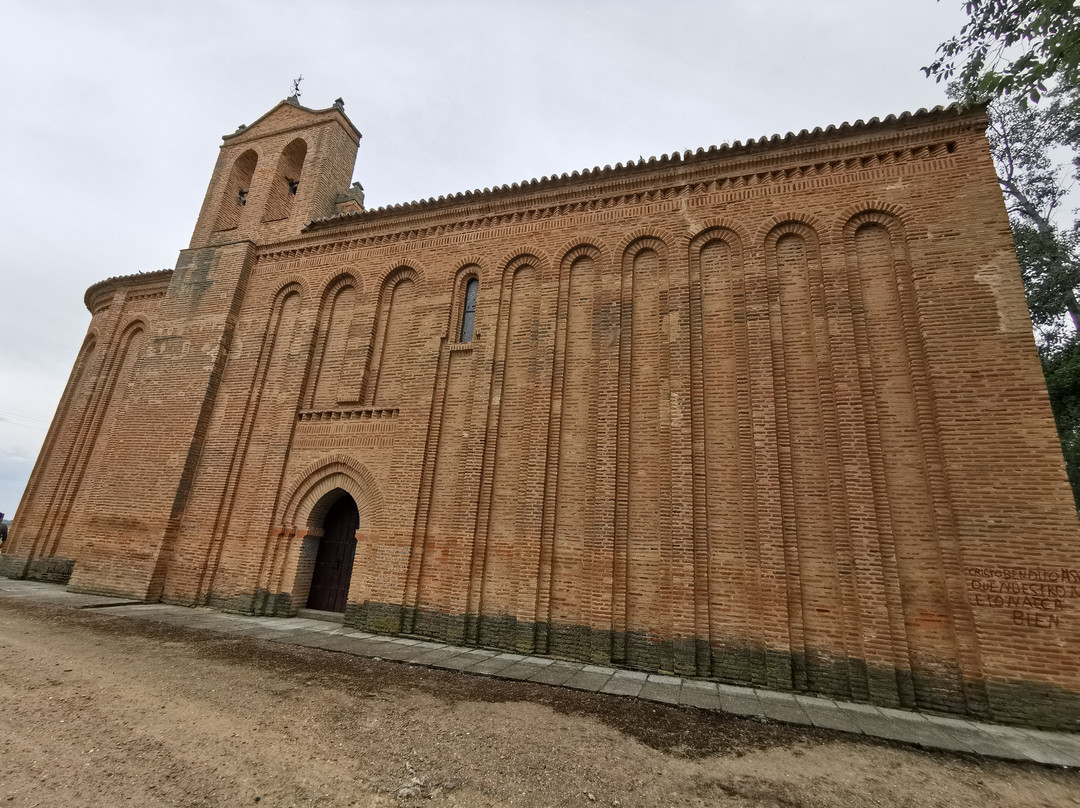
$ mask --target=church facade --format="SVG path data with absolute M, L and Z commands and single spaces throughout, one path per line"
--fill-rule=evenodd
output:
M 1077 522 L 1037 358 L 1007 220 L 986 142 L 984 111 L 940 108 L 371 210 L 351 178 L 360 135 L 340 104 L 314 111 L 290 99 L 225 139 L 191 240 L 173 270 L 106 279 L 85 292 L 92 321 L 0 558 L 0 575 L 64 582 L 75 591 L 284 616 L 304 607 L 343 614 L 346 625 L 385 632 L 1055 728 L 1080 729 L 1080 557 Z

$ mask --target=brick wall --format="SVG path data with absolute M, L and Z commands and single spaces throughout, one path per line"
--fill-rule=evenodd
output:
M 344 490 L 357 501 L 361 520 L 345 621 L 365 628 L 905 706 L 1074 729 L 1080 726 L 1080 682 L 1071 652 L 1080 636 L 1077 527 L 980 112 L 938 111 L 673 157 L 385 209 L 332 216 L 334 196 L 348 186 L 356 134 L 337 108 L 317 112 L 284 104 L 225 143 L 192 241 L 138 341 L 124 342 L 122 317 L 97 313 L 2 560 L 8 575 L 66 558 L 74 588 L 285 615 L 305 605 L 325 513 Z M 261 220 L 281 156 L 299 136 L 308 144 L 294 219 Z M 233 203 L 234 165 L 248 149 L 259 156 L 234 232 L 215 231 L 223 201 Z M 474 339 L 459 343 L 466 282 L 479 279 Z M 104 372 L 122 392 L 103 410 L 88 390 Z M 85 420 L 110 435 L 94 449 L 71 450 Z M 89 481 L 92 495 L 70 493 L 75 478 Z M 85 454 L 83 477 L 63 470 Z M 113 355 L 111 377 L 94 363 Z M 116 281 L 117 296 L 139 284 Z

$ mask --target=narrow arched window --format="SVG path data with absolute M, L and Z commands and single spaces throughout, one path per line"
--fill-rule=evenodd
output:
M 473 278 L 468 281 L 466 288 L 465 301 L 459 341 L 463 343 L 471 342 L 473 338 L 475 315 L 478 291 L 478 278 Z

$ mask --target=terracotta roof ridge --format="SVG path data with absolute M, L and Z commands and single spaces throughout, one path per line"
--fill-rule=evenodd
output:
M 153 281 L 170 277 L 175 269 L 167 268 L 160 270 L 144 271 L 140 272 L 114 276 L 104 279 L 93 284 L 87 289 L 84 295 L 84 304 L 89 308 L 92 297 L 109 285 L 125 282 L 139 283 Z
M 587 168 L 482 189 L 475 189 L 364 210 L 339 213 L 314 219 L 304 228 L 304 232 L 335 224 L 374 218 L 390 213 L 419 212 L 435 206 L 467 201 L 494 199 L 507 193 L 555 187 L 566 180 L 599 177 L 607 178 L 623 175 L 645 167 L 650 169 L 704 158 L 745 154 L 759 149 L 813 142 L 840 134 L 847 135 L 897 123 L 918 123 L 925 119 L 953 116 L 984 110 L 986 104 L 967 106 L 954 102 L 946 106 L 938 105 L 930 109 L 921 108 L 914 112 L 905 111 L 897 115 L 891 114 L 882 119 L 873 117 L 866 121 L 859 119 L 854 122 L 802 130 L 798 133 L 777 134 L 728 143 L 656 156 L 600 167 Z

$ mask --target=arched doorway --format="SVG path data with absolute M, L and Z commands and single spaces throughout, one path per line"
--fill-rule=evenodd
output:
M 345 492 L 328 510 L 323 522 L 323 534 L 319 541 L 306 608 L 337 612 L 345 612 L 357 542 L 355 535 L 359 525 L 359 514 L 357 505 L 352 496 Z

